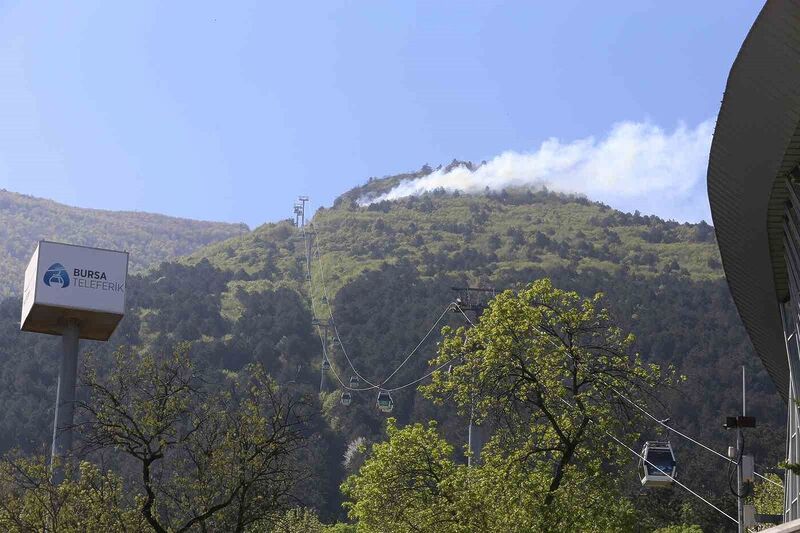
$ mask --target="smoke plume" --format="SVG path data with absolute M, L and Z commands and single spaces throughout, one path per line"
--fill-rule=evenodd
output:
M 686 221 L 710 220 L 705 184 L 705 177 L 714 120 L 706 120 L 692 129 L 681 122 L 671 133 L 648 122 L 621 122 L 614 125 L 606 136 L 599 140 L 592 137 L 565 143 L 554 137 L 544 141 L 537 150 L 525 153 L 510 151 L 501 154 L 473 171 L 461 165 L 447 171 L 440 169 L 420 178 L 404 182 L 377 198 L 362 199 L 363 204 L 397 199 L 442 188 L 449 192 L 480 193 L 487 189 L 495 191 L 516 187 L 548 188 L 553 191 L 583 195 L 627 211 L 637 210 L 658 215 L 664 218 Z

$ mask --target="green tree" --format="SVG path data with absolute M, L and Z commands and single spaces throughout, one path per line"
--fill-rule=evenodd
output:
M 680 525 L 673 525 L 657 529 L 652 533 L 703 533 L 702 529 L 696 525 L 687 525 L 684 524 Z
M 120 453 L 139 473 L 139 484 L 142 495 L 138 502 L 138 510 L 151 529 L 160 532 L 176 532 L 192 530 L 243 531 L 252 525 L 272 523 L 283 514 L 288 505 L 291 489 L 304 473 L 295 465 L 294 454 L 303 444 L 303 418 L 297 401 L 284 396 L 257 365 L 219 386 L 211 387 L 192 364 L 185 346 L 164 359 L 130 350 L 117 352 L 114 367 L 107 378 L 100 378 L 91 368 L 85 372 L 82 380 L 89 393 L 89 399 L 78 404 L 85 421 L 80 426 L 83 441 L 89 449 Z
M 322 533 L 326 531 L 326 527 L 319 519 L 317 515 L 313 510 L 305 508 L 295 508 L 288 511 L 277 522 L 271 529 L 271 533 Z
M 66 533 L 92 531 L 108 531 L 139 532 L 147 527 L 132 498 L 126 496 L 120 476 L 109 471 L 104 472 L 97 466 L 86 461 L 79 462 L 76 473 L 57 485 L 52 483 L 47 459 L 42 455 L 28 458 L 7 455 L 0 464 L 0 530 L 10 533 L 48 532 L 55 533 Z
M 507 291 L 496 297 L 473 328 L 445 329 L 438 356 L 430 363 L 438 368 L 453 364 L 452 372 L 435 371 L 431 384 L 422 388 L 425 394 L 440 403 L 451 397 L 460 413 L 473 411 L 477 421 L 487 423 L 493 434 L 486 453 L 493 459 L 486 466 L 507 468 L 512 463 L 533 485 L 528 493 L 537 495 L 525 508 L 530 515 L 541 517 L 540 527 L 552 530 L 570 529 L 564 521 L 576 519 L 576 510 L 591 508 L 592 494 L 605 495 L 597 500 L 598 511 L 605 502 L 617 498 L 618 492 L 609 475 L 630 462 L 631 453 L 611 438 L 612 434 L 624 442 L 636 442 L 637 413 L 620 396 L 644 403 L 658 387 L 675 381 L 673 370 L 663 371 L 656 365 L 645 365 L 631 349 L 634 338 L 616 326 L 602 305 L 602 294 L 587 298 L 556 288 L 546 278 L 530 284 L 517 294 Z M 630 510 L 626 505 L 613 506 L 625 517 Z M 583 497 L 583 506 L 573 506 Z
M 780 477 L 775 474 L 767 474 L 772 483 L 762 480 L 754 484 L 752 497 L 749 499 L 755 507 L 757 514 L 765 514 L 782 515 L 784 510 L 784 494 Z M 759 531 L 767 528 L 775 524 L 760 524 L 755 528 L 750 528 L 750 531 Z
M 344 505 L 349 509 L 350 517 L 358 520 L 359 531 L 391 531 L 399 533 L 423 531 L 468 531 L 458 527 L 459 514 L 454 504 L 456 496 L 452 484 L 457 466 L 452 459 L 453 448 L 438 434 L 435 422 L 429 422 L 427 427 L 419 423 L 399 429 L 391 417 L 387 422 L 387 441 L 373 445 L 369 458 L 356 475 L 350 477 L 341 488 L 350 501 Z
M 472 468 L 453 460 L 453 447 L 439 435 L 434 421 L 425 426 L 416 423 L 399 429 L 392 418 L 387 424 L 387 441 L 374 445 L 369 458 L 357 474 L 350 477 L 343 485 L 350 517 L 357 520 L 359 531 L 370 532 L 392 531 L 400 533 L 415 532 L 469 533 L 475 531 L 499 532 L 582 531 L 625 531 L 630 529 L 634 515 L 632 507 L 615 493 L 613 483 L 607 475 L 604 480 L 592 480 L 576 469 L 570 469 L 567 475 L 569 482 L 563 484 L 549 514 L 541 514 L 541 498 L 546 489 L 547 479 L 524 468 L 519 461 L 489 447 L 481 465 Z M 610 491 L 585 491 L 587 486 L 596 488 L 602 485 Z

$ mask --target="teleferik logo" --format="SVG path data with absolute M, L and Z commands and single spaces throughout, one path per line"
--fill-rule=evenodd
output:
M 43 280 L 46 286 L 65 288 L 70 285 L 70 279 L 66 270 L 62 264 L 58 263 L 53 263 L 45 273 Z

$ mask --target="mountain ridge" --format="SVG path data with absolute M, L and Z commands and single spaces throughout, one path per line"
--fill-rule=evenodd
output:
M 0 296 L 20 295 L 24 268 L 38 240 L 50 240 L 82 245 L 126 250 L 131 253 L 131 272 L 139 272 L 165 261 L 187 254 L 204 245 L 250 231 L 246 225 L 188 219 L 153 213 L 133 211 L 118 211 L 68 206 L 55 201 L 1 189 L 0 194 L 0 240 L 4 245 L 0 250 Z
M 329 343 L 326 350 L 332 369 L 346 382 L 352 374 L 347 359 L 368 379 L 385 378 L 426 334 L 433 321 L 454 298 L 453 286 L 475 285 L 515 290 L 546 276 L 557 286 L 584 295 L 605 292 L 605 304 L 620 327 L 637 335 L 635 349 L 646 362 L 672 365 L 688 378 L 678 391 L 664 391 L 656 410 L 688 434 L 720 450 L 727 446 L 727 437 L 717 423 L 720 413 L 734 412 L 740 404 L 740 364 L 748 367 L 748 409 L 760 419 L 750 443 L 762 464 L 776 464 L 782 448 L 782 404 L 754 353 L 728 293 L 712 226 L 666 221 L 654 216 L 622 212 L 585 198 L 539 190 L 516 189 L 472 195 L 439 191 L 363 206 L 354 201 L 356 188 L 346 192 L 332 207 L 318 209 L 305 229 L 295 227 L 290 220 L 277 221 L 195 248 L 191 253 L 130 275 L 126 315 L 109 343 L 91 343 L 96 360 L 106 365 L 114 348 L 124 345 L 165 355 L 186 342 L 196 364 L 225 373 L 245 372 L 249 363 L 260 363 L 279 384 L 307 392 L 327 436 L 313 469 L 324 478 L 314 504 L 324 516 L 341 517 L 339 483 L 360 464 L 342 461 L 344 450 L 358 442 L 376 442 L 383 438 L 384 416 L 376 410 L 373 392 L 354 392 L 351 406 L 340 405 L 341 389 L 332 372 L 321 369 L 322 348 L 312 324 L 332 312 L 349 358 L 338 343 Z M 55 389 L 54 338 L 19 332 L 19 297 L 0 300 L 0 404 L 7 407 L 0 417 L 0 449 L 34 449 L 49 438 Z M 465 421 L 446 408 L 429 403 L 411 386 L 393 394 L 399 424 L 435 419 L 451 443 L 465 442 Z M 683 442 L 674 443 L 686 483 L 726 488 L 725 473 Z M 436 351 L 437 328 L 393 378 L 393 386 L 411 383 L 431 370 L 427 362 Z M 679 523 L 678 509 L 699 513 L 683 495 L 674 494 L 675 506 L 652 501 L 662 523 Z M 311 281 L 307 280 L 304 232 L 311 237 Z M 462 316 L 449 312 L 440 319 L 452 328 L 464 325 Z M 706 531 L 720 530 L 714 517 L 699 517 Z M 723 488 L 713 493 L 714 501 L 725 506 Z M 632 468 L 630 487 L 641 487 Z M 397 175 L 374 186 L 379 188 L 399 179 Z M 633 500 L 637 506 L 648 504 L 646 497 Z M 649 427 L 643 438 L 657 432 Z

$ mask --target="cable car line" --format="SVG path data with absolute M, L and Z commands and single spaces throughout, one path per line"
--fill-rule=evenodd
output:
M 352 392 L 362 392 L 379 389 L 379 405 L 382 411 L 380 400 L 382 394 L 398 391 L 421 382 L 459 358 L 455 357 L 420 377 L 408 383 L 392 388 L 383 387 L 411 358 L 427 339 L 449 310 L 453 308 L 457 309 L 472 327 L 476 326 L 456 301 L 448 305 L 421 340 L 400 364 L 380 383 L 374 383 L 365 378 L 354 366 L 341 339 L 334 317 L 325 279 L 324 264 L 321 258 L 318 234 L 312 223 L 313 233 L 317 238 L 314 244 L 314 255 L 320 268 L 321 283 L 331 325 L 342 352 L 355 375 L 351 379 L 350 387 L 344 383 L 330 362 L 320 326 L 316 326 L 323 348 L 324 361 L 329 362 L 329 369 L 344 390 L 342 403 L 348 406 L 352 398 L 345 403 L 345 394 Z M 733 464 L 737 462 L 693 438 L 675 429 L 656 417 L 612 386 L 606 384 L 614 393 L 653 420 L 667 429 Z M 311 274 L 311 253 L 304 225 L 302 230 L 306 251 L 306 271 L 313 313 L 316 317 L 316 306 L 314 301 L 313 280 Z M 609 435 L 660 472 L 731 519 L 731 517 L 650 462 L 640 454 L 631 449 L 610 434 Z M 756 476 L 774 485 L 782 487 L 783 485 L 755 471 Z M 355 376 L 367 383 L 369 387 L 352 387 Z M 561 348 L 550 338 L 546 337 L 549 342 L 559 349 Z M 572 358 L 571 354 L 567 353 L 568 357 Z M 394 403 L 389 395 L 389 401 Z
M 602 378 L 597 378 L 597 381 L 604 384 L 613 392 L 621 398 L 642 412 L 650 418 L 667 429 L 733 464 L 738 462 L 715 450 L 695 439 L 681 432 L 666 424 L 663 420 L 659 419 L 650 413 L 638 404 L 623 394 L 613 386 L 604 382 Z M 776 486 L 783 487 L 783 485 L 759 473 L 754 471 L 754 475 Z M 556 348 L 561 349 L 549 336 L 544 337 Z M 469 318 L 457 304 L 455 304 L 469 322 L 474 326 L 473 322 Z M 535 328 L 546 335 L 548 334 L 540 328 Z M 566 352 L 566 355 L 572 359 L 572 355 Z
M 334 318 L 326 283 L 325 278 L 324 264 L 321 259 L 319 251 L 319 238 L 316 230 L 314 227 L 314 236 L 317 237 L 314 244 L 317 261 L 320 268 L 321 282 L 325 299 L 328 303 L 326 304 L 328 311 L 330 322 L 337 340 L 348 363 L 354 374 L 370 386 L 367 390 L 378 388 L 378 384 L 372 382 L 362 375 L 358 371 L 353 364 L 342 341 Z M 310 264 L 311 266 L 310 248 L 307 243 L 306 250 L 309 277 L 310 275 Z M 313 285 L 311 285 L 311 291 L 313 295 Z M 306 238 L 304 229 L 304 238 Z
M 309 291 L 312 307 L 312 311 L 316 317 L 316 307 L 314 299 L 314 292 L 313 279 L 311 275 L 311 255 L 310 246 L 304 225 L 302 231 L 304 241 L 305 249 L 307 272 L 307 279 L 309 283 Z M 335 322 L 330 304 L 327 304 L 330 317 L 330 322 L 343 353 L 355 375 L 372 387 L 370 387 L 363 390 L 369 390 L 378 386 L 360 374 L 355 367 L 350 359 L 344 346 L 341 341 Z M 318 262 L 321 270 L 323 293 L 326 301 L 329 301 L 324 275 L 324 266 L 318 256 L 319 245 L 316 244 Z M 321 328 L 317 325 L 318 333 L 319 333 L 323 344 L 326 344 L 321 335 Z M 346 387 L 339 377 L 334 373 L 342 386 Z M 322 348 L 326 358 L 327 359 L 326 348 Z M 318 235 L 315 230 L 313 235 Z
M 405 365 L 428 338 L 447 313 L 452 309 L 452 304 L 447 306 L 440 316 L 428 331 L 422 339 L 395 370 L 386 378 L 381 382 L 381 386 L 385 385 L 401 368 Z
M 384 388 L 382 385 L 359 388 L 352 387 L 345 384 L 339 377 L 332 366 L 330 370 L 333 372 L 338 381 L 345 390 L 356 392 L 361 392 L 378 389 L 392 392 L 403 389 L 420 382 L 429 377 L 435 372 L 450 364 L 461 356 L 456 356 L 424 375 L 412 381 L 396 387 L 390 388 Z M 389 380 L 387 378 L 383 383 Z
M 408 387 L 416 384 L 426 379 L 434 374 L 434 373 L 451 364 L 455 361 L 464 356 L 462 355 L 457 355 L 435 368 L 431 371 L 416 379 L 403 385 L 399 386 L 389 389 L 384 389 L 390 392 L 394 392 Z
M 382 389 L 379 385 L 375 385 L 370 383 L 370 387 L 357 387 L 349 386 L 344 383 L 336 370 L 332 365 L 328 368 L 345 391 L 357 392 L 361 392 L 378 389 L 385 390 L 388 392 L 393 392 L 413 385 L 432 375 L 437 370 L 439 370 L 457 358 L 453 359 L 435 369 L 422 377 L 404 385 L 390 389 Z M 452 307 L 449 304 L 434 325 L 433 325 L 420 343 L 412 351 L 406 359 L 401 365 L 402 367 L 419 348 L 425 340 L 433 331 L 436 326 Z M 340 338 L 334 321 L 332 323 L 337 339 L 348 362 L 356 375 L 364 379 L 356 370 L 347 354 Z M 326 361 L 329 361 L 325 344 L 322 334 L 322 328 L 317 325 L 317 330 L 322 346 L 323 355 Z M 313 294 L 313 281 L 310 277 L 310 269 L 309 272 L 309 279 L 312 311 L 316 314 L 316 307 Z M 326 299 L 330 301 L 327 296 L 327 288 L 324 283 L 324 273 L 322 274 L 323 288 Z M 333 321 L 333 314 L 329 302 L 328 309 Z M 317 261 L 321 263 L 319 256 L 319 248 L 317 244 Z M 393 376 L 400 367 L 398 367 L 389 377 Z M 324 272 L 324 267 L 321 267 L 321 271 Z M 305 228 L 303 232 L 305 237 Z M 385 382 L 390 378 L 386 378 Z
M 620 397 L 641 411 L 647 416 L 670 431 L 682 437 L 727 461 L 732 464 L 738 464 L 738 462 L 695 439 L 681 432 L 655 417 L 639 405 L 611 386 L 612 391 L 616 393 Z M 783 487 L 783 485 L 757 472 L 754 472 L 755 475 L 763 480 L 780 487 Z
M 686 485 L 668 474 L 658 466 L 654 464 L 641 454 L 620 440 L 615 436 L 607 431 L 603 432 L 610 437 L 637 457 L 641 461 L 657 470 L 666 477 L 712 508 L 738 525 L 739 521 L 706 499 Z M 621 397 L 633 404 L 632 400 L 625 397 L 617 390 L 612 387 L 610 388 Z M 473 323 L 460 307 L 456 305 L 458 309 L 462 313 L 469 323 L 474 325 Z M 643 411 L 649 416 L 655 420 L 662 422 L 651 415 L 638 405 L 634 404 L 638 408 Z M 569 407 L 574 409 L 576 408 L 563 398 L 559 399 Z M 589 420 L 593 421 L 595 420 L 589 417 Z M 697 442 L 692 439 L 693 442 Z
M 606 434 L 620 445 L 627 449 L 642 461 L 656 469 L 666 477 L 670 478 L 672 482 L 677 484 L 702 501 L 738 525 L 738 520 L 733 517 L 715 505 L 683 483 L 668 474 L 663 470 L 648 460 L 643 456 L 627 445 L 611 433 L 606 432 Z
M 621 398 L 667 429 L 733 464 L 738 463 L 732 459 L 697 440 L 685 434 L 670 426 L 650 413 L 638 404 L 623 394 L 614 387 L 605 383 L 603 383 Z M 776 486 L 783 487 L 783 485 L 757 472 L 753 472 L 757 477 Z M 473 322 L 456 303 L 455 306 L 464 316 L 469 323 L 474 326 Z M 546 339 L 557 348 L 561 348 L 551 339 Z M 571 354 L 567 353 L 568 357 L 572 358 Z M 603 379 L 597 379 L 602 383 Z
M 432 375 L 433 371 L 413 381 L 400 386 L 389 389 L 383 387 L 413 356 L 430 336 L 441 321 L 454 304 L 449 304 L 430 328 L 422 339 L 398 366 L 382 381 L 378 384 L 369 381 L 355 368 L 340 336 L 333 314 L 325 278 L 324 265 L 321 258 L 318 234 L 315 228 L 313 235 L 317 237 L 314 247 L 315 247 L 314 255 L 320 268 L 321 283 L 332 328 L 337 340 L 348 363 L 356 376 L 366 382 L 370 386 L 358 388 L 346 385 L 334 371 L 334 374 L 343 388 L 349 391 L 367 391 L 376 389 L 390 391 L 400 390 L 417 383 Z M 312 299 L 312 307 L 316 315 L 313 294 L 313 280 L 309 280 L 311 285 Z M 307 252 L 307 262 L 309 266 L 308 274 L 310 278 L 310 268 L 311 262 Z M 305 229 L 303 231 L 305 238 Z
M 653 467 L 665 477 L 669 478 L 671 482 L 673 482 L 689 492 L 691 494 L 705 503 L 738 525 L 739 521 L 699 494 L 686 485 L 670 475 L 657 465 L 650 461 L 644 456 L 637 452 L 614 435 L 606 430 L 602 430 L 606 435 L 625 448 L 634 455 L 639 458 L 641 462 Z M 565 405 L 574 410 L 579 410 L 575 406 L 571 404 L 564 398 L 559 398 Z M 588 421 L 595 422 L 592 417 L 588 417 Z

